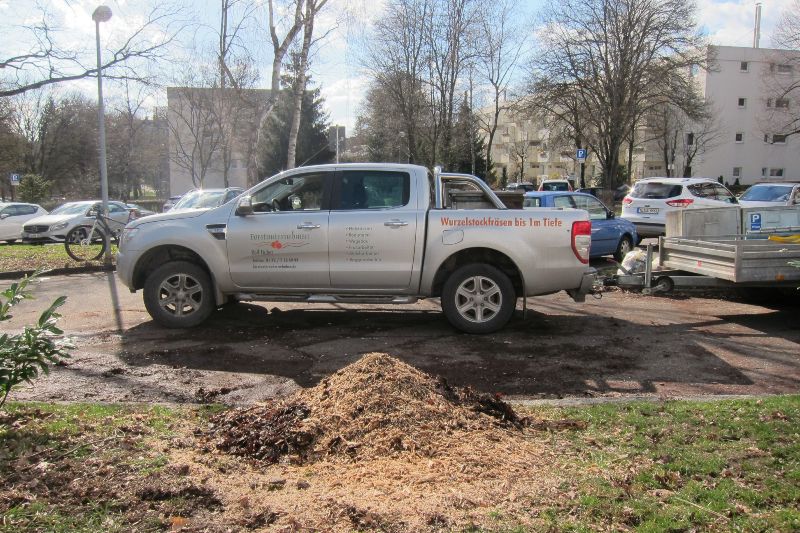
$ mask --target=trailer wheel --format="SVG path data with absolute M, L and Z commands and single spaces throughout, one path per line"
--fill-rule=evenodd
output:
M 657 292 L 662 293 L 671 293 L 674 289 L 674 281 L 668 276 L 661 276 L 655 280 L 654 287 Z
M 509 321 L 516 306 L 516 295 L 511 281 L 507 275 L 498 269 L 488 264 L 477 263 L 463 266 L 450 275 L 444 285 L 441 298 L 442 309 L 449 322 L 459 330 L 474 334 L 482 334 L 491 333 L 500 329 Z

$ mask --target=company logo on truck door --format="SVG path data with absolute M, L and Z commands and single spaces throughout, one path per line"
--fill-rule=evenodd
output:
M 250 239 L 255 246 L 269 248 L 273 250 L 279 250 L 287 248 L 298 248 L 308 245 L 309 235 L 297 233 L 290 233 L 286 234 L 250 234 Z

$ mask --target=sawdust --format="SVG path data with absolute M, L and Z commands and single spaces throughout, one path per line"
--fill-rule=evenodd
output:
M 554 460 L 524 429 L 526 421 L 517 417 L 509 406 L 496 397 L 456 389 L 385 354 L 369 354 L 309 389 L 300 391 L 279 403 L 225 412 L 214 420 L 201 448 L 173 450 L 173 461 L 192 465 L 192 474 L 224 499 L 226 513 L 240 514 L 236 523 L 246 523 L 253 517 L 269 515 L 269 529 L 420 531 L 498 526 L 499 516 L 515 525 L 537 524 L 530 508 L 556 490 L 558 472 L 549 472 Z

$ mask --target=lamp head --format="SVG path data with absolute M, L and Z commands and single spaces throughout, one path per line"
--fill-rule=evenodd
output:
M 92 15 L 93 20 L 98 23 L 102 22 L 106 22 L 111 19 L 112 13 L 111 9 L 108 6 L 102 5 L 96 8 Z

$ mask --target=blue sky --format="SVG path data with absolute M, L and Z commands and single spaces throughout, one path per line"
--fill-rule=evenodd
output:
M 164 80 L 181 70 L 194 68 L 201 62 L 185 49 L 212 50 L 219 8 L 219 0 L 72 0 L 0 0 L 0 30 L 5 36 L 0 44 L 0 54 L 7 56 L 27 44 L 12 37 L 19 34 L 18 27 L 36 21 L 34 6 L 38 3 L 46 8 L 57 23 L 67 44 L 77 50 L 92 52 L 94 43 L 94 25 L 90 14 L 99 3 L 106 3 L 114 12 L 112 19 L 103 25 L 103 42 L 115 42 L 122 38 L 128 29 L 136 26 L 143 14 L 154 4 L 176 3 L 182 6 L 186 17 L 196 23 L 195 29 L 183 35 L 184 50 L 174 50 L 176 60 L 160 67 Z M 359 64 L 358 44 L 363 39 L 370 24 L 380 16 L 382 0 L 331 0 L 318 25 L 321 34 L 330 31 L 319 45 L 311 66 L 314 79 L 321 85 L 332 123 L 345 125 L 352 130 L 368 80 L 362 73 Z M 746 0 L 719 1 L 698 0 L 699 19 L 712 44 L 735 46 L 752 46 L 755 2 Z M 256 61 L 262 75 L 261 86 L 268 86 L 271 49 L 263 22 L 267 10 L 261 9 L 258 19 L 249 21 L 245 30 L 246 47 Z M 773 28 L 781 11 L 792 0 L 771 0 L 763 2 L 761 47 L 769 47 Z M 526 0 L 521 5 L 532 16 L 542 4 L 541 0 Z M 77 83 L 71 87 L 94 95 L 94 84 L 91 80 Z M 152 105 L 164 105 L 165 95 L 156 92 L 151 98 Z M 116 89 L 110 86 L 107 91 L 112 99 Z

